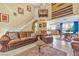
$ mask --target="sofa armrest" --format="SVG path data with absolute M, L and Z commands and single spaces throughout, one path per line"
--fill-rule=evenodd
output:
M 6 42 L 10 41 L 10 37 L 6 35 L 4 35 L 0 38 L 0 42 Z
M 8 44 L 10 40 L 9 36 L 5 35 L 3 35 L 0 39 L 0 43 L 2 47 L 0 50 L 1 52 L 5 52 L 8 51 Z
M 0 45 L 2 43 L 3 44 L 7 43 L 11 40 L 9 36 L 5 35 L 3 35 L 0 39 Z

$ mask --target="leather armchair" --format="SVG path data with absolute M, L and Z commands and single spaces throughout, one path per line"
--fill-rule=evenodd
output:
M 79 42 L 72 42 L 71 44 L 73 51 L 74 56 L 79 56 Z

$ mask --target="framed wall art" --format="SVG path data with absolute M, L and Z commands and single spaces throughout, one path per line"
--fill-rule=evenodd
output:
M 8 14 L 4 14 L 0 13 L 0 22 L 9 22 L 9 15 Z
M 42 24 L 39 24 L 39 28 L 43 27 L 42 26 Z
M 43 27 L 46 27 L 48 25 L 45 23 L 43 23 Z
M 31 12 L 31 6 L 27 5 L 27 11 Z
M 48 9 L 39 9 L 38 12 L 38 16 L 41 17 L 48 17 Z
M 19 7 L 18 8 L 18 13 L 20 14 L 24 14 L 24 9 Z

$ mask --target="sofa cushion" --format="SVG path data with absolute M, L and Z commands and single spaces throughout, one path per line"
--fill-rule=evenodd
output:
M 23 37 L 25 38 L 21 38 L 21 40 L 28 40 L 27 37 Z
M 7 44 L 13 44 L 18 43 L 22 40 L 18 39 L 14 39 L 16 40 L 12 40 Z
M 36 37 L 36 34 L 35 33 L 31 33 L 31 37 Z
M 27 32 L 19 32 L 20 39 L 21 38 L 27 37 Z
M 27 37 L 30 37 L 31 35 L 31 33 L 27 33 Z
M 6 35 L 3 35 L 0 39 L 0 41 L 9 41 L 10 39 L 10 37 Z
M 35 37 L 23 37 L 25 38 L 21 38 L 21 40 L 26 40 L 35 39 Z
M 27 37 L 27 39 L 35 39 L 35 37 Z
M 18 32 L 8 32 L 7 36 L 8 35 L 11 39 L 18 39 L 19 37 L 18 36 Z

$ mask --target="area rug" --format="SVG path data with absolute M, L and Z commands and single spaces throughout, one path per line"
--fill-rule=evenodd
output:
M 67 56 L 67 53 L 63 51 L 57 49 L 50 46 L 43 45 L 45 46 L 41 46 L 40 56 Z
M 38 46 L 31 49 L 27 51 L 21 52 L 23 53 L 18 54 L 18 56 L 67 56 L 67 53 L 65 52 L 52 47 L 50 46 L 44 45 L 40 47 L 40 51 L 39 52 L 39 47 Z

